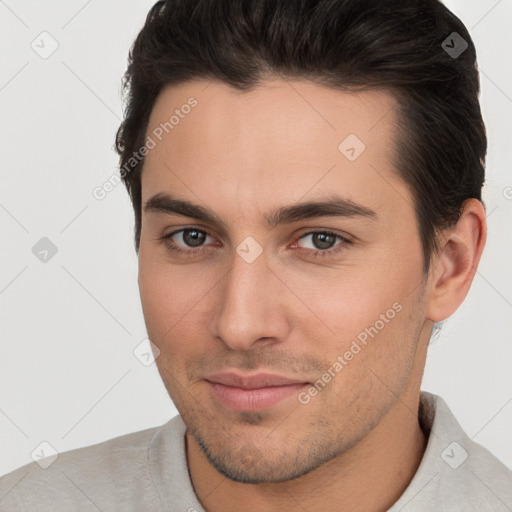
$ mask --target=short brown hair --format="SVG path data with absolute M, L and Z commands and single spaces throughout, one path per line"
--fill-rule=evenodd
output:
M 181 83 L 194 79 L 220 80 L 242 91 L 248 91 L 268 76 L 309 79 L 321 85 L 343 90 L 386 88 L 398 98 L 400 123 L 396 139 L 395 164 L 398 173 L 412 189 L 424 258 L 424 271 L 428 272 L 432 252 L 438 250 L 437 232 L 458 222 L 464 200 L 471 198 L 482 201 L 481 192 L 484 181 L 487 140 L 478 97 L 480 87 L 474 45 L 464 24 L 438 0 L 161 0 L 153 6 L 130 51 L 123 87 L 127 93 L 124 119 L 117 132 L 116 147 L 122 169 L 137 150 L 144 145 L 148 120 L 156 98 L 164 85 Z M 130 171 L 121 174 L 131 198 L 135 215 L 135 249 L 139 250 L 141 226 L 141 176 L 144 158 Z M 464 49 L 459 56 L 446 50 L 457 44 Z

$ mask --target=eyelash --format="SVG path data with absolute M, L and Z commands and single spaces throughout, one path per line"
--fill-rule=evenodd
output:
M 317 234 L 323 234 L 334 237 L 342 241 L 333 248 L 322 250 L 316 250 L 299 248 L 294 250 L 305 251 L 311 256 L 318 257 L 332 256 L 345 249 L 348 244 L 349 246 L 352 242 L 346 238 L 334 232 L 321 230 L 319 231 L 311 231 L 302 235 L 296 240 L 300 240 L 307 236 Z M 169 239 L 176 234 L 187 231 L 197 231 L 206 235 L 209 236 L 207 232 L 193 227 L 188 227 L 174 231 L 171 233 L 158 238 L 158 240 L 164 242 L 169 249 L 176 254 L 187 255 L 199 255 L 210 250 L 209 246 L 204 246 L 194 249 L 184 249 L 176 245 Z

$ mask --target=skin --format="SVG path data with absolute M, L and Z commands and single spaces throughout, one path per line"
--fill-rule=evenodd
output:
M 384 511 L 398 499 L 414 476 L 425 450 L 428 434 L 422 431 L 417 416 L 421 380 L 433 323 L 449 317 L 465 298 L 475 273 L 486 239 L 485 211 L 479 200 L 467 200 L 458 225 L 440 234 L 441 251 L 433 257 L 429 277 L 422 274 L 423 258 L 411 191 L 396 173 L 392 165 L 396 102 L 388 91 L 340 92 L 303 80 L 267 80 L 247 94 L 218 82 L 195 81 L 162 89 L 148 123 L 147 135 L 192 96 L 199 102 L 147 155 L 142 176 L 143 215 L 139 259 L 139 286 L 148 335 L 161 352 L 156 362 L 163 381 L 186 425 L 187 458 L 194 489 L 206 511 L 236 511 L 243 502 L 245 511 L 274 511 L 286 509 Z M 212 373 L 231 370 L 241 374 L 272 373 L 313 383 L 321 377 L 366 327 L 372 326 L 396 303 L 402 309 L 305 405 L 294 395 L 263 411 L 230 412 L 213 397 L 204 378 Z M 373 210 L 377 216 L 321 216 L 268 227 L 264 215 L 285 206 L 324 199 L 334 193 Z M 145 202 L 159 192 L 211 209 L 217 216 L 216 222 L 144 209 Z M 355 161 L 349 161 L 337 148 L 348 134 L 355 134 L 367 147 Z M 204 231 L 203 253 L 176 254 L 168 246 L 198 251 L 189 232 L 179 232 L 166 241 L 158 238 L 186 228 Z M 250 235 L 264 251 L 250 264 L 235 250 Z M 329 230 L 351 242 L 331 237 L 329 246 L 321 245 L 312 233 Z

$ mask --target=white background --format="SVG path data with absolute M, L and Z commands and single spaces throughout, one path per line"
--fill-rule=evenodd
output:
M 31 461 L 30 453 L 44 440 L 61 452 L 164 423 L 176 413 L 154 365 L 146 367 L 131 352 L 146 336 L 137 285 L 137 260 L 132 241 L 133 215 L 127 192 L 121 183 L 102 202 L 92 197 L 92 190 L 116 173 L 117 156 L 113 150 L 114 136 L 122 115 L 120 84 L 130 46 L 154 1 L 28 1 L 0 0 L 0 45 L 2 49 L 0 72 L 0 153 L 1 157 L 0 220 L 2 230 L 0 289 L 0 475 Z M 512 0 L 451 0 L 445 2 L 466 24 L 476 44 L 481 73 L 482 105 L 489 138 L 485 200 L 489 214 L 489 237 L 481 265 L 469 294 L 461 309 L 446 323 L 440 336 L 430 347 L 423 388 L 443 396 L 467 433 L 512 468 L 512 265 L 512 244 L 511 240 L 512 202 L 503 191 L 512 186 L 512 68 L 510 58 L 512 47 Z M 30 46 L 42 31 L 48 31 L 60 47 L 47 59 L 42 59 Z M 46 236 L 58 247 L 58 253 L 45 264 L 35 257 L 31 247 Z

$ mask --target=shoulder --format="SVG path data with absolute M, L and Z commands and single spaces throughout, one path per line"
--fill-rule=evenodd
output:
M 93 445 L 59 453 L 54 461 L 49 457 L 22 466 L 0 478 L 0 512 L 28 511 L 37 510 L 68 511 L 113 510 L 113 504 L 119 510 L 135 510 L 134 505 L 143 495 L 145 505 L 138 510 L 158 510 L 158 494 L 153 483 L 148 458 L 148 452 L 153 440 L 163 428 L 171 429 L 176 422 L 174 417 L 166 424 L 121 436 Z
M 488 450 L 467 436 L 465 446 L 462 441 L 459 446 L 455 444 L 446 448 L 443 454 L 445 460 L 456 457 L 456 451 L 462 452 L 459 458 L 461 462 L 459 467 L 457 461 L 454 468 L 448 464 L 449 468 L 443 468 L 450 473 L 458 475 L 460 486 L 468 496 L 474 496 L 474 500 L 480 500 L 483 508 L 480 510 L 507 511 L 512 510 L 512 471 Z M 460 475 L 456 472 L 461 469 Z
M 491 512 L 512 510 L 512 471 L 489 451 L 471 439 L 463 430 L 442 398 L 422 391 L 419 415 L 423 429 L 429 431 L 428 445 L 416 474 L 405 492 L 392 510 L 402 510 L 406 512 L 433 510 L 441 510 Z

